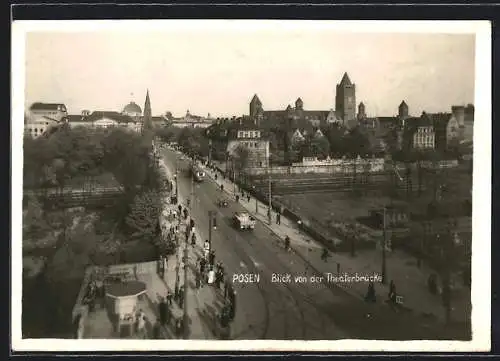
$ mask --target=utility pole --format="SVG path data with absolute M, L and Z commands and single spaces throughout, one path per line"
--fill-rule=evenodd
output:
M 210 164 L 211 164 L 212 154 L 212 140 L 213 139 L 209 138 L 208 143 L 209 147 L 208 162 Z
M 184 339 L 188 339 L 189 337 L 188 316 L 188 299 L 187 295 L 188 291 L 188 238 L 186 237 L 184 252 L 184 288 L 183 311 L 183 327 Z
M 178 230 L 176 233 L 176 260 L 177 258 L 176 265 L 176 279 L 174 291 L 174 296 L 175 294 L 176 300 L 179 293 L 179 289 L 180 275 L 179 276 L 180 268 L 180 238 L 179 240 L 180 234 L 180 229 L 182 213 L 181 210 L 182 207 L 179 205 L 178 226 Z
M 271 179 L 270 164 L 270 160 L 269 158 L 268 165 L 268 221 L 270 226 L 272 223 L 271 211 L 272 209 L 272 186 Z
M 191 188 L 188 207 L 191 211 L 193 209 L 194 195 L 194 172 L 196 171 L 195 168 L 195 160 L 192 161 L 191 172 Z
M 209 229 L 209 239 L 208 237 L 210 247 L 211 247 L 212 237 L 212 227 L 213 211 L 209 210 L 208 212 L 209 220 L 209 225 L 208 223 Z
M 386 285 L 387 280 L 386 269 L 386 208 L 384 205 L 383 212 L 383 232 L 382 253 L 382 283 Z
M 176 205 L 179 201 L 178 200 L 178 160 L 176 157 L 175 172 L 175 197 Z

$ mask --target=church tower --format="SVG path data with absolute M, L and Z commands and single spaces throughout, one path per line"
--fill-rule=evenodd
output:
M 147 91 L 144 108 L 143 119 L 143 127 L 146 129 L 151 129 L 153 128 L 152 121 L 151 107 L 149 94 L 149 90 L 147 90 Z
M 405 119 L 409 117 L 409 108 L 406 102 L 403 100 L 399 106 L 398 109 L 398 117 L 401 119 Z
M 365 106 L 363 102 L 360 102 L 358 106 L 358 110 L 357 119 L 360 120 L 365 119 L 366 117 Z
M 336 97 L 335 101 L 336 107 L 336 112 L 341 119 L 343 120 L 343 124 L 346 125 L 356 119 L 356 107 L 355 88 L 355 84 L 352 83 L 347 73 L 344 73 L 340 83 L 336 87 Z
M 251 118 L 258 116 L 262 111 L 262 104 L 260 100 L 257 95 L 258 94 L 255 94 L 252 99 L 250 103 L 250 105 L 249 114 Z

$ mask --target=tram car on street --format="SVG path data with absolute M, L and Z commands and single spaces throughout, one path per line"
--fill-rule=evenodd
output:
M 205 178 L 206 175 L 204 171 L 198 166 L 192 166 L 191 169 L 191 174 L 196 182 L 203 182 Z

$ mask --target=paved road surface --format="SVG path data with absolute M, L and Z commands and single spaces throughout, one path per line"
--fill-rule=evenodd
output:
M 277 244 L 277 239 L 263 223 L 258 223 L 254 232 L 238 232 L 230 225 L 230 218 L 234 211 L 245 210 L 242 206 L 232 201 L 228 209 L 218 209 L 215 204 L 220 195 L 220 191 L 215 183 L 209 180 L 195 186 L 196 199 L 192 213 L 203 239 L 208 238 L 208 209 L 215 210 L 218 215 L 218 229 L 213 234 L 212 242 L 218 258 L 224 263 L 229 274 L 240 272 L 249 272 L 260 273 L 261 283 L 236 286 L 238 290 L 238 311 L 233 327 L 233 338 L 246 339 L 335 339 L 344 338 L 400 340 L 423 339 L 461 339 L 462 335 L 447 327 L 441 328 L 410 313 L 397 313 L 384 307 L 368 304 L 345 293 L 337 288 L 308 282 L 304 284 L 271 284 L 270 279 L 272 273 L 290 273 L 294 275 L 306 274 L 308 278 L 313 274 L 306 269 L 305 262 L 296 255 L 284 252 Z M 189 175 L 180 170 L 188 168 L 189 162 L 168 149 L 162 152 L 167 163 L 174 172 L 177 157 L 179 168 L 179 189 L 182 194 L 189 195 L 191 187 Z
M 208 210 L 217 211 L 217 229 L 212 231 L 212 246 L 216 253 L 216 259 L 222 261 L 229 275 L 244 273 L 254 273 L 260 276 L 260 283 L 234 283 L 237 294 L 237 314 L 233 326 L 232 338 L 237 339 L 279 339 L 292 340 L 337 339 L 348 338 L 348 335 L 335 325 L 330 314 L 334 312 L 337 303 L 345 302 L 341 293 L 337 295 L 320 283 L 316 284 L 308 282 L 300 284 L 293 282 L 293 276 L 305 274 L 308 278 L 314 274 L 308 271 L 300 258 L 283 250 L 279 245 L 277 237 L 269 231 L 265 225 L 257 223 L 255 230 L 242 232 L 235 229 L 230 222 L 234 212 L 244 210 L 241 205 L 231 202 L 229 208 L 218 208 L 215 204 L 220 195 L 220 191 L 212 181 L 195 184 L 195 199 L 192 214 L 203 240 L 208 238 Z M 186 172 L 179 171 L 179 193 L 189 196 L 191 189 L 191 180 Z M 292 283 L 272 283 L 272 273 L 292 275 Z M 164 152 L 167 165 L 175 169 L 175 155 L 169 151 Z M 179 168 L 188 168 L 188 162 L 180 160 L 178 164 Z

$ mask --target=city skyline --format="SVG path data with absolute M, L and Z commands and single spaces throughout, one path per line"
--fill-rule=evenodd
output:
M 71 114 L 79 114 L 83 109 L 120 111 L 132 100 L 143 108 L 147 88 L 150 92 L 152 112 L 156 116 L 169 111 L 176 116 L 183 116 L 187 110 L 196 115 L 228 116 L 248 114 L 248 105 L 253 95 L 258 94 L 265 110 L 281 110 L 294 103 L 299 96 L 304 102 L 304 110 L 327 110 L 335 108 L 335 88 L 346 71 L 355 85 L 357 103 L 364 102 L 368 116 L 390 116 L 396 114 L 398 106 L 403 99 L 408 104 L 412 115 L 420 115 L 422 111 L 433 112 L 447 112 L 452 105 L 463 105 L 474 102 L 475 52 L 475 38 L 474 34 L 398 33 L 350 33 L 333 28 L 302 25 L 296 27 L 264 28 L 252 27 L 250 22 L 232 22 L 216 27 L 188 27 L 184 29 L 130 31 L 108 30 L 61 32 L 33 32 L 26 35 L 26 52 L 25 107 L 36 101 L 65 103 Z

